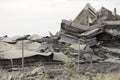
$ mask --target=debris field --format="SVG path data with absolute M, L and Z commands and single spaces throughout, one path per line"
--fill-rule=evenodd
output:
M 98 11 L 93 8 L 90 4 L 87 4 L 74 20 L 62 20 L 61 25 L 60 31 L 59 31 L 55 34 L 50 33 L 49 32 L 50 36 L 41 36 L 36 34 L 30 35 L 18 36 L 10 37 L 6 35 L 1 37 L 0 38 L 0 65 L 2 66 L 21 65 L 22 51 L 23 49 L 24 53 L 24 63 L 27 64 L 37 62 L 67 62 L 71 61 L 71 57 L 67 57 L 69 56 L 64 53 L 66 53 L 66 49 L 69 49 L 70 53 L 72 56 L 72 60 L 76 62 L 85 63 L 89 63 L 91 60 L 97 64 L 99 63 L 104 65 L 104 63 L 113 63 L 114 65 L 120 63 L 120 17 L 117 13 L 117 11 L 115 7 L 113 12 L 103 7 L 99 10 Z M 118 67 L 117 65 L 117 70 L 120 69 L 119 65 Z M 94 68 L 98 70 L 95 71 L 99 71 L 98 67 Z M 78 57 L 79 55 L 79 59 L 78 61 Z

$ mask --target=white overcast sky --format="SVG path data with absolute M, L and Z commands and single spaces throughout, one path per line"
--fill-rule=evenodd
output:
M 49 35 L 49 32 L 52 32 L 54 35 L 60 28 L 60 24 L 62 19 L 72 20 L 79 14 L 81 10 L 85 5 L 85 4 L 89 3 L 97 10 L 98 10 L 103 6 L 113 11 L 115 7 L 116 9 L 117 7 L 117 13 L 120 13 L 120 0 L 0 0 L 0 36 L 8 35 L 9 36 L 21 35 L 32 34 L 38 34 L 43 36 L 48 35 Z

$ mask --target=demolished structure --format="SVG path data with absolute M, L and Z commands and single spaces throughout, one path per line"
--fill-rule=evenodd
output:
M 80 13 L 73 21 L 63 20 L 62 19 L 60 34 L 61 38 L 60 41 L 62 42 L 67 41 L 65 42 L 70 43 L 72 48 L 77 50 L 79 49 L 75 47 L 81 45 L 79 46 L 85 45 L 90 47 L 88 48 L 91 48 L 94 54 L 92 55 L 96 56 L 97 59 L 102 58 L 106 59 L 111 57 L 114 58 L 116 54 L 116 57 L 120 57 L 119 53 L 120 53 L 120 20 L 120 16 L 116 13 L 116 9 L 114 9 L 114 13 L 113 13 L 109 10 L 103 7 L 99 10 L 97 11 L 89 4 L 87 4 L 83 10 Z M 80 49 L 84 54 L 82 55 L 85 55 L 85 50 Z M 86 60 L 88 58 L 84 56 Z M 91 51 L 87 49 L 88 52 Z M 87 54 L 87 55 L 88 56 L 90 54 Z M 80 43 L 77 42 L 79 41 Z
M 113 13 L 109 10 L 103 7 L 100 10 L 96 11 L 92 6 L 91 8 L 90 4 L 87 4 L 83 10 L 80 13 L 73 21 L 64 20 L 63 19 L 61 23 L 61 27 L 60 31 L 55 34 L 57 35 L 54 35 L 50 33 L 50 36 L 42 37 L 38 35 L 29 35 L 12 37 L 12 38 L 6 36 L 2 37 L 1 36 L 0 49 L 0 62 L 4 64 L 4 61 L 10 63 L 11 60 L 13 60 L 13 63 L 16 64 L 15 61 L 20 61 L 20 60 L 22 56 L 22 50 L 21 52 L 22 47 L 21 46 L 23 40 L 24 42 L 24 55 L 26 62 L 43 60 L 44 61 L 66 61 L 70 59 L 65 54 L 66 43 L 67 45 L 68 43 L 67 47 L 69 47 L 72 55 L 73 55 L 75 60 L 77 60 L 77 57 L 79 53 L 80 59 L 81 60 L 86 61 L 90 61 L 90 53 L 94 53 L 91 55 L 93 55 L 92 60 L 95 61 L 106 61 L 109 59 L 119 59 L 120 55 L 120 16 L 116 13 L 116 9 L 114 9 L 114 13 Z

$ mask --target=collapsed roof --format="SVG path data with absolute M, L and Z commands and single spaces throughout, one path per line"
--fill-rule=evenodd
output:
M 24 58 L 32 57 L 33 56 L 37 56 L 35 55 L 39 56 L 50 57 L 51 55 L 55 55 L 53 56 L 53 60 L 60 61 L 67 61 L 68 59 L 66 55 L 61 52 L 57 52 L 53 51 L 53 47 L 55 47 L 55 45 L 53 45 L 56 38 L 50 37 L 42 37 L 39 35 L 34 34 L 32 35 L 27 35 L 21 36 L 9 37 L 5 36 L 1 37 L 0 44 L 0 60 L 14 59 L 18 59 L 22 58 L 22 47 L 24 51 Z M 22 42 L 23 40 L 23 44 L 22 46 Z M 60 45 L 55 44 L 58 46 Z

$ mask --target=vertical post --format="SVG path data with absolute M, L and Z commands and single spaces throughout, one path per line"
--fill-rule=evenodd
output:
M 93 61 L 92 60 L 93 52 L 91 52 L 91 56 L 90 63 L 91 73 L 93 69 Z
M 80 65 L 79 63 L 80 57 L 80 40 L 78 38 L 78 71 L 79 73 L 79 69 Z
M 114 14 L 117 21 L 117 11 L 115 7 L 114 9 Z
M 90 65 L 90 75 L 89 80 L 94 80 L 92 79 L 93 75 L 93 61 L 92 61 L 94 49 L 92 52 L 91 50 L 91 54 Z
M 13 59 L 10 59 L 11 63 L 11 67 L 13 68 Z
M 24 43 L 22 39 L 22 71 L 24 74 Z
M 117 12 L 116 8 L 115 7 L 114 10 L 114 14 L 116 18 Z

